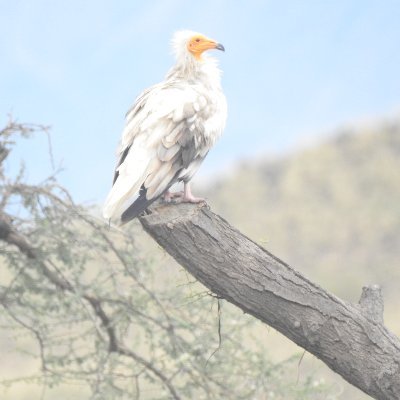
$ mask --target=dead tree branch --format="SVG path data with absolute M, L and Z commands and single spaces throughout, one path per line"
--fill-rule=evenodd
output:
M 400 400 L 400 341 L 383 326 L 383 301 L 379 289 L 375 286 L 364 289 L 359 305 L 350 304 L 329 293 L 303 276 L 298 272 L 229 225 L 226 221 L 205 207 L 187 204 L 175 206 L 157 206 L 152 208 L 147 215 L 140 218 L 143 227 L 166 251 L 211 291 L 276 329 L 300 346 L 320 359 L 350 383 L 379 400 Z

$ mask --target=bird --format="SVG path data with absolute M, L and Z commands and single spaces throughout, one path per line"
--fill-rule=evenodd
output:
M 172 40 L 172 47 L 175 54 L 176 62 L 166 75 L 164 80 L 143 91 L 136 99 L 133 105 L 127 113 L 120 143 L 117 152 L 117 164 L 115 169 L 112 187 L 106 199 L 103 209 L 103 217 L 120 225 L 124 224 L 138 216 L 150 206 L 153 202 L 162 197 L 167 202 L 180 202 L 199 203 L 206 200 L 194 196 L 191 191 L 190 182 L 208 153 L 224 130 L 227 117 L 227 102 L 221 86 L 221 76 L 222 72 L 219 68 L 217 59 L 209 55 L 209 50 L 226 51 L 222 44 L 198 32 L 185 30 L 174 33 Z M 183 182 L 183 192 L 170 193 L 170 187 L 178 182 Z

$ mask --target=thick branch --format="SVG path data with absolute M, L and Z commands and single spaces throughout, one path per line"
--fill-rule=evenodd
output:
M 381 321 L 381 305 L 371 307 L 371 296 L 367 295 L 368 301 L 361 300 L 359 306 L 347 303 L 327 292 L 236 230 L 223 219 L 205 207 L 187 204 L 153 207 L 149 214 L 140 218 L 143 227 L 158 243 L 195 277 L 213 292 L 276 329 L 293 341 L 320 359 L 349 382 L 379 400 L 400 399 L 400 341 L 384 327 Z M 376 310 L 370 316 L 367 310 Z

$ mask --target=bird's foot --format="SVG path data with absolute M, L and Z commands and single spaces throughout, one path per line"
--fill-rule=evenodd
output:
M 168 192 L 164 194 L 164 200 L 165 202 L 178 204 L 179 203 L 192 203 L 196 204 L 197 203 L 206 202 L 206 199 L 193 196 L 191 193 L 186 193 L 182 191 L 178 191 L 180 192 Z
M 195 197 L 192 193 L 191 191 L 190 184 L 189 182 L 185 182 L 184 186 L 184 190 L 182 200 L 182 202 L 198 204 L 199 203 L 206 203 L 206 199 L 202 198 Z
M 177 198 L 179 200 L 184 197 L 184 193 L 183 191 L 177 192 L 172 192 L 168 191 L 164 193 L 163 197 L 163 201 L 168 203 L 175 202 Z
M 178 191 L 180 192 L 175 192 L 171 193 L 172 200 L 173 199 L 177 199 L 177 198 L 179 199 L 183 197 L 184 196 L 184 192 L 182 191 Z
M 168 191 L 164 193 L 162 197 L 162 201 L 168 203 L 172 202 L 171 201 L 171 193 Z
M 172 201 L 173 197 L 173 192 L 172 194 L 169 190 L 164 193 L 162 198 L 164 202 L 169 203 Z
M 206 199 L 193 196 L 192 194 L 188 195 L 187 194 L 182 197 L 182 202 L 188 203 L 192 203 L 196 204 L 204 202 L 205 203 L 206 203 Z

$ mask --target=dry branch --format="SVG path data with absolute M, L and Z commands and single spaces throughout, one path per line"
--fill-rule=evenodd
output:
M 49 260 L 42 260 L 40 256 L 40 250 L 32 246 L 26 237 L 15 229 L 12 224 L 12 218 L 4 212 L 0 211 L 0 240 L 14 246 L 31 261 L 37 263 L 33 266 L 41 269 L 45 277 L 60 290 L 64 292 L 74 293 L 74 287 L 66 278 L 60 276 L 59 271 L 55 272 L 51 269 L 51 264 Z M 128 357 L 139 363 L 147 369 L 156 377 L 160 380 L 170 393 L 172 399 L 179 400 L 181 399 L 175 388 L 161 370 L 160 370 L 151 362 L 133 351 L 126 348 L 123 344 L 118 341 L 115 329 L 110 318 L 104 310 L 101 299 L 98 298 L 91 294 L 82 293 L 81 298 L 89 303 L 95 315 L 101 322 L 102 327 L 105 331 L 108 342 L 109 352 L 114 353 Z M 35 329 L 29 328 L 36 336 L 40 344 L 42 364 L 46 365 L 42 354 L 43 346 L 40 336 Z M 6 308 L 6 300 L 3 294 L 0 297 L 0 301 Z
M 359 305 L 350 304 L 329 293 L 303 276 L 288 265 L 249 239 L 204 206 L 182 204 L 175 206 L 162 205 L 152 207 L 148 214 L 140 218 L 143 227 L 162 247 L 196 278 L 213 292 L 276 329 L 294 342 L 319 358 L 342 377 L 361 390 L 379 400 L 400 400 L 400 341 L 383 326 L 383 302 L 379 287 L 365 287 Z

